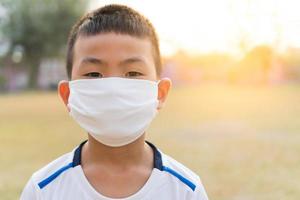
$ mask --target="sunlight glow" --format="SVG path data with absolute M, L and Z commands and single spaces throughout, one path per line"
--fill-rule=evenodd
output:
M 92 0 L 89 10 L 100 6 L 112 3 L 126 4 L 141 12 L 150 19 L 156 28 L 160 38 L 162 54 L 167 55 L 171 54 L 180 49 L 186 50 L 191 53 L 224 52 L 233 54 L 237 54 L 249 49 L 258 44 L 266 44 L 271 46 L 280 51 L 288 47 L 300 47 L 300 16 L 299 11 L 300 5 L 300 1 L 294 0 L 198 0 L 172 1 L 168 0 L 164 1 L 126 0 Z

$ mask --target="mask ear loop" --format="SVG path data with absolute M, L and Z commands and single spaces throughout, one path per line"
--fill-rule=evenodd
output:
M 159 105 L 160 105 L 159 94 L 159 85 L 161 81 L 161 79 L 160 79 L 156 81 L 157 91 L 157 101 L 156 112 L 157 114 L 160 109 L 161 109 Z

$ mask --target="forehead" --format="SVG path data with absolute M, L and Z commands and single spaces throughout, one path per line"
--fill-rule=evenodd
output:
M 84 57 L 88 57 L 92 56 L 93 57 L 100 58 L 108 62 L 113 61 L 121 61 L 128 58 L 133 57 L 143 57 L 149 65 L 154 64 L 152 49 L 152 45 L 149 39 L 145 38 L 140 38 L 128 35 L 123 34 L 111 33 L 100 33 L 100 34 L 89 36 L 79 36 L 75 44 L 74 49 L 74 65 L 76 61 L 81 59 Z

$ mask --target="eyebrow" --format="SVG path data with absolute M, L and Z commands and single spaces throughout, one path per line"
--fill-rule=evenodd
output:
M 146 64 L 145 60 L 141 57 L 131 57 L 133 58 L 129 58 L 122 61 L 121 62 L 120 64 L 123 65 L 128 64 L 139 63 L 143 63 L 145 66 Z
M 107 65 L 107 63 L 100 59 L 99 59 L 92 57 L 86 57 L 83 59 L 82 60 L 80 65 L 85 64 L 90 64 L 103 65 Z

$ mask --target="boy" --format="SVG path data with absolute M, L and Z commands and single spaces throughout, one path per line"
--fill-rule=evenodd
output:
M 134 200 L 143 199 L 182 200 L 204 200 L 208 199 L 199 177 L 181 164 L 164 154 L 152 144 L 145 140 L 145 131 L 165 101 L 171 84 L 170 79 L 162 79 L 158 81 L 161 70 L 161 62 L 157 36 L 153 27 L 147 19 L 129 7 L 118 5 L 109 5 L 89 13 L 77 22 L 71 31 L 68 43 L 67 70 L 70 81 L 60 81 L 58 91 L 71 116 L 88 134 L 88 140 L 82 143 L 73 151 L 60 157 L 32 175 L 21 196 L 22 200 L 44 199 L 67 200 L 81 199 L 85 200 L 120 199 Z

